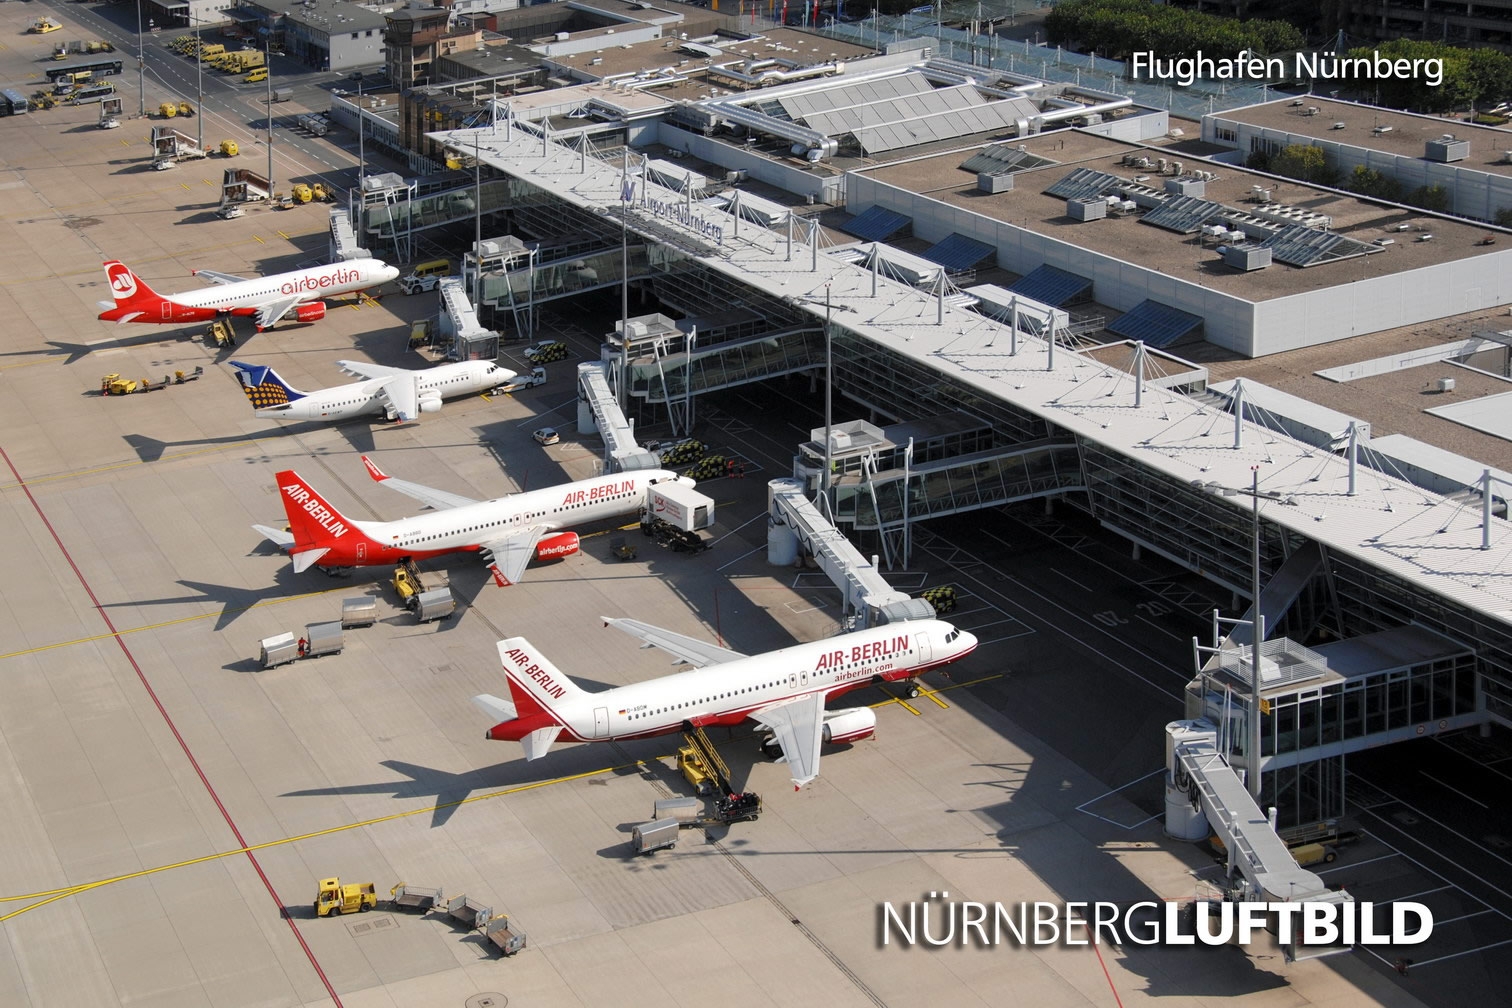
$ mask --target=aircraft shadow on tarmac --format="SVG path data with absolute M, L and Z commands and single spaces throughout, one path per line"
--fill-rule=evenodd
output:
M 226 628 L 242 614 L 260 603 L 274 601 L 292 594 L 308 592 L 315 586 L 303 580 L 286 566 L 276 574 L 275 583 L 264 588 L 247 589 L 240 586 L 222 585 L 181 579 L 177 583 L 194 593 L 180 596 L 136 600 L 116 603 L 102 603 L 102 607 L 109 608 L 163 605 L 180 605 L 206 602 L 221 605 L 213 629 L 219 631 Z M 255 671 L 257 667 L 255 660 L 249 669 L 245 661 L 234 663 L 226 668 L 236 671 Z
M 312 422 L 273 427 L 262 431 L 176 441 L 162 441 L 145 435 L 127 434 L 123 438 L 143 463 L 159 461 L 170 448 L 190 448 L 247 443 L 266 438 L 277 438 L 289 434 L 310 433 L 333 425 Z M 338 432 L 348 443 L 355 454 L 366 454 L 374 451 L 377 446 L 373 431 L 381 425 L 354 422 L 337 425 Z M 270 465 L 280 465 L 285 463 L 271 457 L 260 460 Z M 271 482 L 274 470 L 270 469 L 268 475 Z

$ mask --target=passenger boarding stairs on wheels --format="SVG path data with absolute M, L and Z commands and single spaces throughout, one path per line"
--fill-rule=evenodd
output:
M 734 792 L 728 767 L 709 738 L 701 727 L 693 726 L 683 734 L 687 745 L 678 751 L 679 767 L 690 782 L 702 794 L 707 794 L 713 788 L 719 796 L 726 796 Z

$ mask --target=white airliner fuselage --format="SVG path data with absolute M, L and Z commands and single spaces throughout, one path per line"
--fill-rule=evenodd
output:
M 439 411 L 443 400 L 480 393 L 496 387 L 515 377 L 515 373 L 488 360 L 456 362 L 416 371 L 382 367 L 355 361 L 336 362 L 349 373 L 363 375 L 363 381 L 307 392 L 292 388 L 270 368 L 232 361 L 257 417 L 288 421 L 337 421 L 380 414 L 389 419 L 415 419 L 415 414 Z
M 964 657 L 976 647 L 976 637 L 938 619 L 886 625 L 749 657 L 711 647 L 700 652 L 678 649 L 698 642 L 630 620 L 605 620 L 633 634 L 706 667 L 590 694 L 567 678 L 521 637 L 498 642 L 500 660 L 510 684 L 512 701 L 482 695 L 474 701 L 490 714 L 507 717 L 486 732 L 486 738 L 524 742 L 527 760 L 541 757 L 558 737 L 585 742 L 643 738 L 714 725 L 734 726 L 752 718 L 773 731 L 800 786 L 817 775 L 819 741 L 844 742 L 869 736 L 875 729 L 875 714 L 868 708 L 824 711 L 827 699 L 878 681 L 906 680 Z

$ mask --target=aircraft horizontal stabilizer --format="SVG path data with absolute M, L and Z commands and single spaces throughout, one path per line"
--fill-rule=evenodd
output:
M 498 724 L 516 719 L 518 715 L 515 706 L 510 702 L 489 694 L 485 694 L 472 697 L 472 702 Z
M 293 566 L 296 573 L 302 573 L 314 565 L 329 551 L 329 547 L 321 547 L 291 554 L 293 562 Z
M 282 548 L 287 548 L 294 545 L 295 539 L 293 535 L 287 531 L 266 526 L 253 524 L 252 528 L 268 540 Z
M 527 762 L 544 757 L 562 730 L 562 726 L 551 726 L 531 732 L 521 740 Z

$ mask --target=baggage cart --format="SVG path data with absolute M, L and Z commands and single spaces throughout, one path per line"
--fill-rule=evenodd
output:
M 415 596 L 415 610 L 418 621 L 423 623 L 448 617 L 455 611 L 455 602 L 449 589 L 445 587 L 422 592 Z
M 327 654 L 340 653 L 344 646 L 341 622 L 318 623 L 306 625 L 307 648 L 305 654 L 306 658 Z
M 378 620 L 377 603 L 375 598 L 365 597 L 349 598 L 343 600 L 340 624 L 342 628 L 355 628 L 371 626 Z
M 492 908 L 464 895 L 458 895 L 447 902 L 446 911 L 448 915 L 471 930 L 482 927 L 493 918 Z
M 297 640 L 293 633 L 284 633 L 261 640 L 261 663 L 264 670 L 294 661 L 300 657 Z
M 424 912 L 440 907 L 444 902 L 443 889 L 414 886 L 401 882 L 391 888 L 391 908 L 396 909 L 412 909 Z
M 511 929 L 507 915 L 500 915 L 488 921 L 484 928 L 484 936 L 500 949 L 502 955 L 511 956 L 526 946 L 526 937 L 524 933 Z
M 638 855 L 652 852 L 659 849 L 673 847 L 677 844 L 680 822 L 675 818 L 666 818 L 636 825 L 632 830 L 632 852 Z
M 702 802 L 698 798 L 688 797 L 660 799 L 654 802 L 653 817 L 655 821 L 674 819 L 684 826 L 696 825 L 701 813 Z

